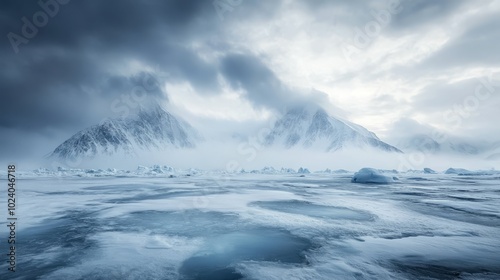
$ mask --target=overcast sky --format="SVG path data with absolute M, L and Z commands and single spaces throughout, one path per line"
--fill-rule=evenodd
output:
M 8 158 L 28 154 L 46 154 L 74 133 L 105 118 L 123 115 L 145 96 L 159 100 L 176 113 L 195 124 L 229 127 L 255 127 L 268 121 L 286 107 L 298 102 L 320 104 L 330 111 L 371 130 L 384 140 L 418 132 L 427 133 L 434 128 L 453 134 L 494 141 L 500 140 L 498 125 L 500 98 L 500 1 L 420 0 L 409 1 L 313 0 L 207 0 L 109 1 L 41 0 L 45 7 L 34 1 L 5 0 L 0 2 L 0 62 L 0 154 Z

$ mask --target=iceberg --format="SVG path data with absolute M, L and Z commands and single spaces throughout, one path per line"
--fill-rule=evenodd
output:
M 437 174 L 437 172 L 430 168 L 425 168 L 423 169 L 425 174 Z
M 394 182 L 398 179 L 396 177 L 388 176 L 383 174 L 378 170 L 371 168 L 363 168 L 356 172 L 351 180 L 352 183 L 378 184 L 389 184 Z
M 302 174 L 310 174 L 311 172 L 306 168 L 304 168 L 300 167 L 297 172 L 297 173 Z
M 465 169 L 459 168 L 450 168 L 445 171 L 445 174 L 449 174 L 464 175 L 472 172 L 470 171 Z
M 281 168 L 280 173 L 283 173 L 281 174 L 286 173 L 284 174 L 289 173 L 293 173 L 291 174 L 297 173 L 294 169 L 290 168 Z
M 498 174 L 498 171 L 494 170 L 480 170 L 472 171 L 460 168 L 450 168 L 444 172 L 446 173 L 445 174 L 463 175 L 466 176 L 479 176 L 490 175 L 494 175 Z

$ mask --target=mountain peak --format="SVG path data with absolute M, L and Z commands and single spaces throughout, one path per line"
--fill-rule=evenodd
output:
M 267 136 L 265 141 L 267 145 L 281 145 L 287 148 L 297 146 L 301 146 L 307 148 L 314 146 L 319 146 L 328 151 L 333 151 L 342 149 L 350 146 L 359 148 L 366 147 L 372 147 L 386 151 L 393 152 L 402 152 L 396 148 L 379 140 L 376 135 L 363 127 L 353 123 L 339 119 L 328 114 L 322 107 L 315 105 L 309 105 L 305 106 L 297 106 L 289 109 L 275 124 L 274 128 Z
M 155 150 L 167 148 L 193 148 L 201 138 L 198 134 L 189 124 L 182 120 L 177 118 L 165 110 L 158 104 L 152 104 L 151 106 L 139 108 L 139 112 L 134 116 L 124 119 L 108 119 L 98 125 L 92 126 L 77 133 L 57 147 L 53 152 L 51 156 L 63 158 L 76 158 L 80 157 L 91 158 L 101 154 L 110 155 L 118 153 L 123 153 L 127 154 L 141 150 Z

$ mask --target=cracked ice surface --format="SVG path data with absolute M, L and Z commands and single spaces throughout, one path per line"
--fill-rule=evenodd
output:
M 0 265 L 2 279 L 120 279 L 500 279 L 500 178 L 496 176 L 463 176 L 444 174 L 402 174 L 396 183 L 388 185 L 366 185 L 351 183 L 351 174 L 308 174 L 305 178 L 295 174 L 255 174 L 215 175 L 200 174 L 196 176 L 168 178 L 163 177 L 41 178 L 18 180 L 18 272 L 14 275 L 8 274 L 5 262 Z M 1 222 L 2 233 L 5 237 L 5 222 Z

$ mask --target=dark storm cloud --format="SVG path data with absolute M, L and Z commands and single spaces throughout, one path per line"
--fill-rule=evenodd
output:
M 276 108 L 282 106 L 284 101 L 291 97 L 290 91 L 276 76 L 267 66 L 262 63 L 260 59 L 251 55 L 239 54 L 229 54 L 222 59 L 221 64 L 221 72 L 230 83 L 233 88 L 238 89 L 243 89 L 246 93 L 248 99 L 254 104 L 258 106 L 268 106 Z
M 96 46 L 114 48 L 125 43 L 132 43 L 134 47 L 149 42 L 157 36 L 162 35 L 156 42 L 166 37 L 177 38 L 193 36 L 197 36 L 203 27 L 207 29 L 211 28 L 214 20 L 209 17 L 202 18 L 204 14 L 211 16 L 213 7 L 209 1 L 192 0 L 178 1 L 147 1 L 141 2 L 128 0 L 120 1 L 115 0 L 105 1 L 90 0 L 92 1 L 71 1 L 65 5 L 59 5 L 59 11 L 54 17 L 50 19 L 47 25 L 40 29 L 36 39 L 32 40 L 27 46 L 48 44 L 50 45 L 79 46 L 93 42 Z M 42 9 L 35 1 L 23 1 L 23 5 L 17 1 L 2 1 L 2 11 L 3 17 L 7 17 L 6 27 L 2 28 L 2 33 L 21 31 L 22 22 L 20 18 L 25 17 L 31 20 L 33 13 Z M 197 32 L 192 32 L 194 27 Z
M 297 22 L 304 25 L 322 23 L 316 33 L 329 44 L 328 38 L 342 27 L 347 34 L 375 19 L 372 12 L 386 8 L 392 1 L 330 0 L 292 1 L 220 0 L 233 3 L 240 3 L 238 7 L 229 7 L 221 17 L 212 0 L 162 0 L 140 1 L 131 0 L 85 1 L 72 0 L 65 4 L 60 4 L 44 25 L 38 28 L 34 37 L 12 43 L 13 35 L 22 36 L 26 21 L 33 22 L 33 16 L 43 10 L 37 1 L 4 0 L 0 2 L 0 51 L 0 60 L 3 66 L 0 72 L 0 134 L 28 138 L 32 135 L 46 135 L 51 128 L 67 136 L 106 117 L 115 116 L 117 104 L 124 104 L 137 87 L 144 87 L 144 77 L 152 77 L 153 84 L 144 91 L 148 98 L 168 98 L 159 82 L 189 83 L 199 95 L 218 94 L 222 92 L 219 82 L 221 76 L 232 88 L 241 90 L 254 107 L 277 109 L 303 102 L 329 104 L 327 95 L 318 91 L 304 94 L 282 82 L 271 66 L 265 49 L 258 54 L 259 42 L 241 39 L 233 41 L 234 37 L 246 37 L 235 29 L 239 26 L 259 26 L 263 29 L 289 31 L 272 28 L 279 24 L 284 14 L 297 15 Z M 359 76 L 373 80 L 379 76 L 414 78 L 432 69 L 438 71 L 463 64 L 474 65 L 495 64 L 499 62 L 494 50 L 500 48 L 497 31 L 500 27 L 498 17 L 492 15 L 474 21 L 464 30 L 450 30 L 451 38 L 442 48 L 418 65 L 384 72 L 378 63 L 385 58 L 378 58 L 377 63 L 364 65 L 363 71 L 331 79 L 347 82 Z M 417 1 L 401 0 L 402 12 L 393 15 L 389 27 L 381 29 L 382 37 L 414 33 L 441 23 L 473 4 L 469 1 Z M 389 109 L 398 102 L 386 96 L 375 101 L 383 109 Z M 429 102 L 441 103 L 433 100 L 419 101 L 417 97 L 413 102 L 416 111 Z M 60 3 L 55 0 L 41 0 L 42 3 Z M 300 13 L 307 13 L 310 17 L 305 21 Z M 267 38 L 258 40 L 273 40 L 272 34 Z M 339 68 L 343 65 L 331 65 Z
M 57 3 L 50 7 L 54 15 L 49 17 L 47 23 L 36 28 L 36 32 L 25 23 L 33 24 L 33 16 L 43 10 L 37 1 L 23 1 L 7 0 L 0 2 L 0 32 L 3 38 L 0 42 L 0 60 L 3 66 L 0 72 L 0 131 L 2 137 L 0 151 L 2 155 L 23 154 L 31 155 L 33 149 L 27 149 L 28 146 L 39 147 L 46 152 L 74 133 L 105 118 L 126 115 L 138 105 L 137 99 L 130 99 L 142 95 L 140 99 L 165 98 L 165 93 L 157 82 L 151 85 L 151 79 L 187 80 L 194 88 L 215 91 L 217 70 L 210 62 L 204 61 L 191 45 L 193 40 L 204 41 L 217 39 L 220 22 L 211 1 L 119 1 L 70 1 L 64 5 L 52 0 L 42 0 L 42 3 Z M 129 68 L 136 62 L 140 64 L 134 69 Z
M 54 55 L 46 53 L 33 57 L 19 56 L 14 59 L 4 60 L 6 67 L 0 77 L 0 94 L 3 102 L 0 103 L 0 108 L 2 116 L 0 120 L 0 126 L 34 129 L 44 129 L 46 125 L 60 125 L 64 123 L 79 123 L 78 117 L 83 113 L 81 105 L 85 104 L 85 96 L 80 92 L 79 87 L 94 80 L 93 73 L 93 67 L 87 63 L 83 57 L 68 57 L 64 54 Z
M 19 53 L 15 54 L 11 43 L 7 37 L 0 46 L 2 53 L 1 57 L 5 67 L 0 74 L 1 99 L 6 100 L 0 107 L 2 114 L 1 126 L 25 129 L 42 129 L 47 126 L 66 127 L 81 127 L 107 115 L 110 103 L 131 91 L 134 85 L 129 83 L 118 83 L 118 76 L 124 81 L 130 78 L 116 73 L 109 69 L 126 68 L 129 61 L 137 61 L 152 68 L 157 67 L 168 74 L 168 79 L 187 81 L 201 94 L 220 92 L 216 76 L 220 71 L 232 87 L 244 89 L 247 97 L 255 106 L 277 108 L 297 98 L 298 94 L 288 88 L 276 76 L 257 56 L 245 54 L 222 54 L 221 62 L 205 61 L 192 45 L 194 40 L 212 50 L 224 53 L 230 49 L 222 32 L 229 22 L 220 20 L 212 1 L 197 0 L 140 2 L 129 0 L 94 1 L 71 1 L 67 4 L 59 4 L 56 12 L 28 43 L 17 46 Z M 12 32 L 22 36 L 23 16 L 32 23 L 34 14 L 42 10 L 37 1 L 8 1 L 2 1 L 0 33 L 7 34 Z M 343 14 L 358 24 L 370 19 L 370 10 L 376 7 L 363 1 L 318 1 L 298 2 L 312 12 L 325 11 L 340 11 L 336 18 Z M 282 1 L 243 1 L 244 8 L 234 11 L 240 21 L 251 20 L 263 20 L 275 12 Z M 438 5 L 420 1 L 410 3 L 402 2 L 408 10 L 415 9 L 418 16 L 432 17 L 453 9 L 450 1 Z M 403 27 L 414 23 L 416 15 L 404 11 L 395 21 Z M 55 1 L 45 0 L 41 3 L 59 3 Z
M 191 38 L 203 39 L 203 35 L 215 27 L 218 23 L 212 4 L 207 1 L 71 1 L 65 5 L 59 5 L 58 11 L 45 26 L 38 28 L 38 33 L 26 43 L 18 46 L 19 51 L 16 55 L 8 37 L 2 40 L 1 48 L 3 68 L 0 74 L 0 97 L 4 102 L 0 103 L 1 115 L 0 126 L 24 129 L 43 129 L 47 126 L 64 127 L 72 126 L 79 127 L 106 115 L 112 101 L 124 94 L 130 93 L 134 86 L 129 77 L 114 73 L 110 69 L 127 67 L 127 61 L 135 60 L 169 74 L 170 79 L 188 79 L 195 87 L 206 88 L 214 88 L 216 83 L 216 72 L 213 66 L 203 60 L 187 44 Z M 1 23 L 0 32 L 5 35 L 12 32 L 22 36 L 23 16 L 32 22 L 34 13 L 42 10 L 36 1 L 2 1 L 0 15 Z M 152 95 L 158 95 L 159 89 L 146 91 Z M 54 1 L 42 1 L 44 2 L 59 3 Z
M 130 94 L 134 88 L 140 83 L 139 73 L 132 76 L 121 76 L 108 73 L 99 67 L 99 62 L 78 53 L 71 52 L 47 51 L 42 54 L 30 58 L 26 61 L 18 61 L 19 65 L 12 65 L 13 71 L 0 76 L 0 87 L 1 97 L 4 102 L 0 103 L 2 114 L 0 121 L 0 126 L 34 130 L 42 130 L 50 126 L 65 128 L 86 125 L 107 116 L 111 102 L 125 94 Z M 161 97 L 162 93 L 158 87 L 149 86 L 144 92 L 151 96 Z M 150 74 L 153 79 L 155 74 Z
M 328 104 L 328 95 L 320 91 L 314 89 L 306 93 L 297 89 L 291 88 L 284 84 L 268 66 L 263 63 L 263 59 L 250 54 L 236 54 L 232 53 L 223 57 L 220 62 L 220 69 L 221 73 L 224 77 L 235 90 L 243 90 L 245 94 L 245 98 L 251 102 L 255 107 L 260 108 L 264 107 L 278 111 L 280 111 L 294 106 L 308 104 Z M 330 106 L 332 110 L 340 112 L 339 108 L 334 106 Z
M 230 46 L 223 34 L 229 23 L 231 15 L 249 20 L 256 20 L 271 15 L 280 2 L 243 1 L 241 11 L 234 8 L 222 10 L 224 21 L 211 1 L 200 0 L 156 1 L 109 0 L 69 1 L 64 5 L 62 0 L 51 0 L 33 1 L 8 0 L 0 2 L 0 34 L 4 35 L 0 43 L 0 60 L 3 66 L 0 72 L 0 129 L 2 136 L 9 135 L 9 139 L 2 137 L 2 147 L 13 147 L 11 139 L 22 138 L 27 140 L 11 150 L 18 154 L 29 153 L 25 146 L 42 142 L 50 133 L 59 135 L 53 146 L 76 132 L 105 118 L 126 116 L 144 102 L 156 98 L 168 99 L 159 82 L 187 82 L 200 94 L 216 94 L 221 92 L 217 78 L 220 70 L 218 61 L 208 61 L 196 46 L 206 49 L 210 52 L 225 53 Z M 45 23 L 39 26 L 34 25 L 34 15 L 46 12 L 41 6 L 47 6 L 51 14 Z

